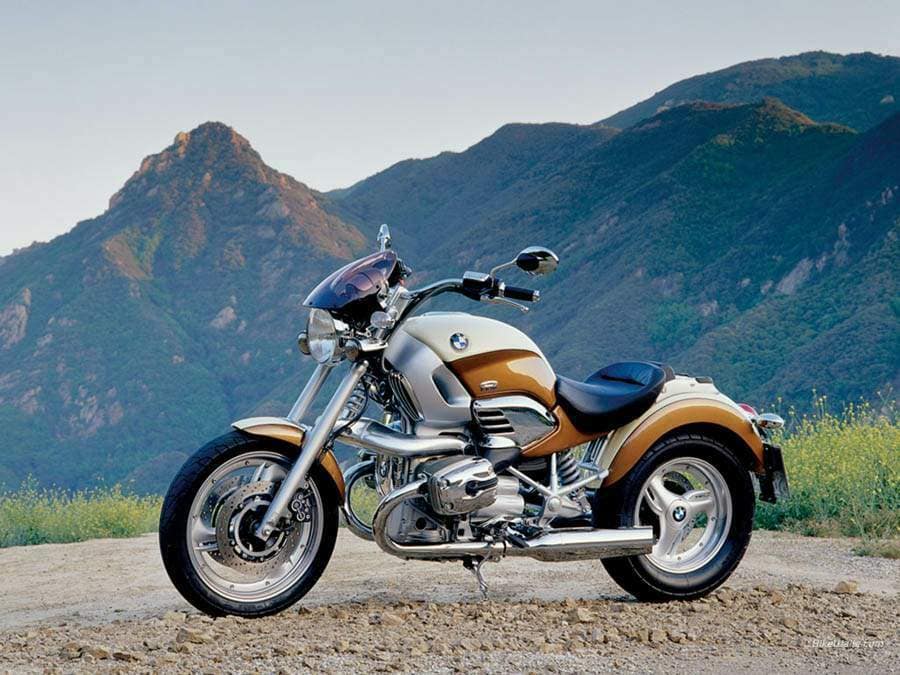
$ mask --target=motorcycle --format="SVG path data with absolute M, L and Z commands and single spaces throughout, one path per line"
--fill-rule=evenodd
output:
M 740 561 L 750 540 L 756 497 L 772 502 L 789 494 L 780 447 L 768 441 L 768 433 L 784 424 L 779 416 L 736 403 L 717 390 L 710 378 L 684 375 L 656 362 L 633 361 L 610 364 L 581 381 L 557 375 L 537 345 L 521 331 L 498 320 L 456 312 L 415 313 L 427 301 L 447 292 L 523 310 L 540 299 L 539 291 L 505 284 L 498 273 L 514 267 L 532 276 L 554 272 L 560 259 L 549 249 L 533 246 L 487 273 L 470 272 L 411 291 L 404 284 L 411 272 L 392 249 L 388 227 L 381 226 L 379 251 L 346 265 L 322 281 L 305 300 L 309 321 L 298 339 L 300 351 L 316 360 L 316 368 L 286 417 L 255 417 L 234 422 L 232 431 L 204 445 L 181 468 L 165 497 L 159 528 L 162 559 L 172 583 L 189 602 L 207 614 L 257 617 L 279 612 L 303 597 L 318 580 L 333 554 L 341 512 L 349 530 L 402 560 L 460 561 L 477 576 L 482 593 L 487 591 L 482 565 L 509 556 L 525 556 L 546 562 L 597 558 L 621 587 L 641 600 L 691 599 L 706 595 L 726 580 Z M 345 372 L 316 420 L 305 422 L 330 375 L 343 367 Z M 357 447 L 359 461 L 342 473 L 333 451 L 335 442 Z M 369 519 L 357 503 L 366 490 L 377 493 L 377 507 Z M 366 418 L 370 405 L 381 414 Z

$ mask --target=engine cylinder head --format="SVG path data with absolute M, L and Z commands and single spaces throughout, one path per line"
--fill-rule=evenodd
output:
M 470 456 L 459 456 L 425 461 L 419 468 L 419 475 L 426 476 L 430 504 L 436 513 L 448 516 L 464 514 L 490 505 L 496 500 L 498 479 L 491 463 L 486 459 Z

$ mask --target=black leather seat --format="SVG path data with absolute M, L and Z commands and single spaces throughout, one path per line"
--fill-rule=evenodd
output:
M 582 382 L 563 377 L 557 377 L 556 390 L 558 401 L 570 418 L 577 429 L 585 433 L 602 433 L 610 431 L 640 416 L 652 406 L 666 381 L 675 377 L 671 367 L 645 362 L 622 362 L 607 366 L 597 371 Z

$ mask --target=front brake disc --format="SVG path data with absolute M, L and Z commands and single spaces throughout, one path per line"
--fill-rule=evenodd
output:
M 255 537 L 255 529 L 267 510 L 276 489 L 276 484 L 271 481 L 260 481 L 245 485 L 233 492 L 218 511 L 215 526 L 218 551 L 222 564 L 240 573 L 244 578 L 263 579 L 280 566 L 290 562 L 290 557 L 297 547 L 301 534 L 301 528 L 293 524 L 286 530 L 277 530 L 264 542 Z

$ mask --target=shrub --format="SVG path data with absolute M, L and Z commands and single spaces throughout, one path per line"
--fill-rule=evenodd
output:
M 35 479 L 27 479 L 17 491 L 0 494 L 0 547 L 46 543 L 61 543 L 108 537 L 128 537 L 156 530 L 162 499 L 156 496 L 142 497 L 123 493 L 120 487 L 100 488 L 74 492 L 38 487 Z
M 888 403 L 878 410 L 868 404 L 848 405 L 838 414 L 830 412 L 825 397 L 818 399 L 813 414 L 790 417 L 786 432 L 780 440 L 793 496 L 786 502 L 773 505 L 761 503 L 757 511 L 757 526 L 766 529 L 788 529 L 815 536 L 855 536 L 873 540 L 891 540 L 900 536 L 900 429 L 895 403 Z M 861 547 L 872 550 L 885 547 L 869 545 Z

